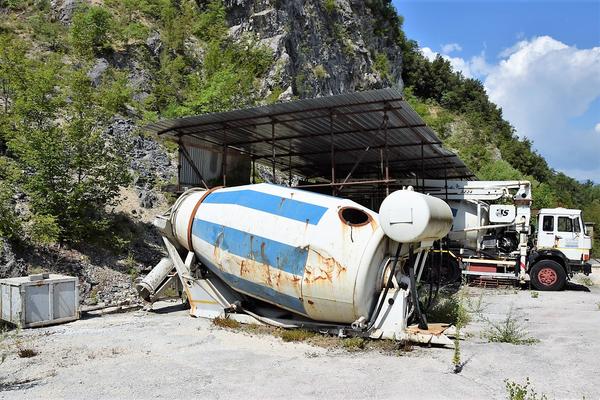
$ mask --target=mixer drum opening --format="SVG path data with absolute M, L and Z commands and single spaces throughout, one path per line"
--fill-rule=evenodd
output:
M 339 214 L 340 218 L 346 225 L 355 226 L 361 226 L 365 225 L 369 223 L 371 219 L 370 215 L 364 211 L 360 209 L 351 207 L 344 207 L 339 210 Z

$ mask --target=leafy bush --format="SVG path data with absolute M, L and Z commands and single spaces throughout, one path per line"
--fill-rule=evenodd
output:
M 49 245 L 57 242 L 61 236 L 61 229 L 57 222 L 55 217 L 51 215 L 47 215 L 35 214 L 32 218 L 28 231 L 31 238 L 32 242 L 38 245 Z
M 18 238 L 21 232 L 21 222 L 16 213 L 13 198 L 16 193 L 17 183 L 20 177 L 20 172 L 8 158 L 4 157 L 0 157 L 0 237 L 8 238 L 13 240 Z
M 86 55 L 91 55 L 95 53 L 104 51 L 110 45 L 110 33 L 113 28 L 113 22 L 111 14 L 108 10 L 101 6 L 92 6 L 85 5 L 78 7 L 73 16 L 71 27 L 71 36 L 73 47 L 79 54 Z
M 376 53 L 374 61 L 374 68 L 380 75 L 384 79 L 389 79 L 391 70 L 389 59 L 385 53 Z
M 9 76 L 13 82 L 17 82 L 12 93 L 12 104 L 9 117 L 14 128 L 8 133 L 8 147 L 22 168 L 28 172 L 23 178 L 23 189 L 28 194 L 32 210 L 39 218 L 50 234 L 37 235 L 34 226 L 34 236 L 43 242 L 53 241 L 58 232 L 61 240 L 78 241 L 93 234 L 104 225 L 104 207 L 115 203 L 120 186 L 129 183 L 127 155 L 128 148 L 124 144 L 111 141 L 101 135 L 101 123 L 108 117 L 99 106 L 98 92 L 93 89 L 89 80 L 83 71 L 71 71 L 64 68 L 58 60 L 51 59 L 40 62 L 23 57 L 19 62 L 26 67 L 20 76 Z M 57 82 L 61 82 L 65 86 L 57 87 Z M 60 228 L 55 229 L 54 222 Z
M 332 13 L 336 10 L 336 1 L 334 0 L 324 0 L 323 5 L 327 12 L 331 14 Z
M 320 80 L 327 78 L 329 75 L 324 67 L 324 66 L 319 64 L 313 68 L 313 72 L 316 78 Z

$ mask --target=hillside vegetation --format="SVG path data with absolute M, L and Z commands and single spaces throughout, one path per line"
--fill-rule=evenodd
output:
M 225 110 L 318 94 L 327 94 L 328 82 L 337 78 L 331 69 L 336 65 L 307 62 L 311 49 L 304 48 L 293 66 L 294 76 L 284 78 L 273 49 L 251 34 L 230 35 L 231 16 L 221 0 L 204 1 L 178 0 L 109 0 L 77 3 L 70 18 L 61 22 L 49 0 L 0 0 L 0 236 L 36 244 L 77 243 L 88 238 L 111 238 L 116 225 L 111 210 L 119 200 L 119 187 L 127 186 L 136 175 L 131 169 L 128 144 L 105 132 L 115 114 L 129 119 L 139 126 L 158 119 Z M 365 3 L 374 21 L 368 36 L 388 50 L 366 49 L 369 79 L 376 85 L 393 84 L 401 63 L 406 98 L 444 140 L 481 179 L 531 179 L 534 183 L 534 208 L 561 206 L 584 209 L 586 219 L 600 225 L 600 187 L 590 182 L 581 183 L 552 169 L 528 140 L 518 138 L 512 126 L 503 119 L 501 110 L 489 101 L 481 82 L 460 76 L 440 57 L 431 62 L 420 54 L 417 43 L 405 37 L 401 20 L 389 0 L 370 0 Z M 335 1 L 310 2 L 317 17 L 330 21 L 330 47 L 344 57 L 355 58 L 356 50 L 343 23 L 349 14 Z M 291 79 L 292 94 L 286 97 L 281 81 Z M 283 0 L 273 0 L 272 6 L 275 11 L 287 3 Z

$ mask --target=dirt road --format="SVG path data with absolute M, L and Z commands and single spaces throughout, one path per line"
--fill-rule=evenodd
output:
M 68 398 L 72 399 L 125 398 L 218 398 L 272 399 L 307 398 L 349 399 L 386 398 L 463 399 L 467 398 L 506 399 L 504 379 L 523 383 L 528 376 L 537 393 L 546 393 L 549 398 L 600 399 L 600 288 L 597 283 L 590 292 L 572 291 L 541 293 L 535 298 L 530 291 L 469 289 L 474 300 L 483 292 L 482 318 L 494 321 L 503 320 L 512 306 L 514 314 L 538 343 L 530 345 L 490 343 L 479 334 L 490 325 L 476 315 L 466 329 L 468 336 L 461 344 L 461 359 L 467 362 L 460 374 L 451 373 L 453 349 L 417 347 L 401 355 L 382 354 L 375 351 L 352 353 L 342 349 L 330 350 L 301 343 L 286 343 L 275 337 L 229 331 L 214 327 L 210 321 L 192 318 L 183 310 L 164 303 L 160 313 L 136 312 L 85 319 L 68 324 L 43 329 L 25 330 L 5 341 L 40 352 L 36 357 L 20 358 L 12 351 L 0 368 L 0 399 Z

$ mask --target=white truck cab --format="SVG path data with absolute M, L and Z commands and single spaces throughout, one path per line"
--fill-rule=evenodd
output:
M 538 220 L 537 249 L 554 249 L 559 250 L 572 262 L 582 261 L 585 262 L 589 260 L 592 243 L 591 237 L 586 234 L 587 233 L 581 215 L 581 210 L 561 208 L 544 208 L 539 211 Z

